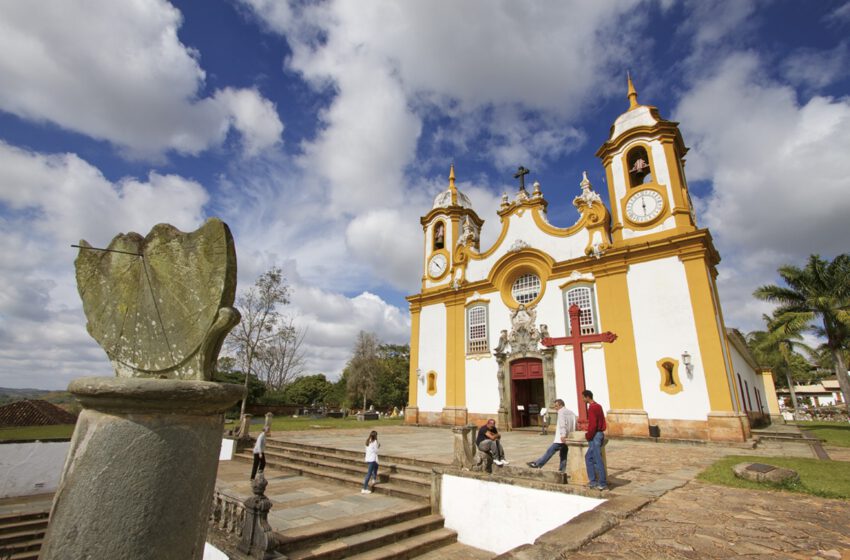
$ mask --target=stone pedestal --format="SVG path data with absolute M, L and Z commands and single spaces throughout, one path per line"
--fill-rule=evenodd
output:
M 237 439 L 242 440 L 246 440 L 251 439 L 250 430 L 252 415 L 246 413 L 241 416 L 240 421 L 240 426 L 237 432 Z
M 567 460 L 567 467 L 568 483 L 573 484 L 584 485 L 588 484 L 589 480 L 586 467 L 585 458 L 589 444 L 585 438 L 586 431 L 576 431 L 570 433 L 567 442 L 569 448 Z M 606 438 L 601 450 L 603 462 L 605 466 L 607 476 L 607 461 L 606 452 L 607 440 Z
M 73 381 L 68 388 L 83 406 L 72 439 L 69 453 L 50 514 L 50 523 L 40 558 L 47 560 L 64 560 L 74 558 L 108 558 L 181 560 L 202 558 L 222 438 L 224 412 L 242 397 L 241 386 L 199 381 L 138 378 L 109 378 L 89 377 Z
M 722 441 L 739 442 L 746 441 L 750 436 L 749 420 L 745 414 L 741 414 L 734 412 L 710 412 L 707 416 L 707 421 L 710 441 Z
M 419 408 L 415 406 L 407 406 L 404 410 L 404 423 L 410 425 L 415 425 L 419 423 Z
M 467 407 L 446 407 L 442 409 L 441 418 L 441 424 L 445 425 L 460 426 L 466 425 L 468 420 L 467 415 Z
M 607 427 L 606 434 L 613 437 L 620 436 L 628 436 L 649 437 L 649 421 L 647 412 L 643 410 L 629 409 L 612 409 L 607 412 L 606 417 Z

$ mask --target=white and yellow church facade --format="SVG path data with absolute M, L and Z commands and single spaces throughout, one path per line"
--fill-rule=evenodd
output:
M 685 145 L 676 123 L 662 119 L 656 108 L 640 104 L 629 80 L 629 109 L 615 121 L 609 138 L 597 152 L 606 172 L 610 210 L 585 177 L 572 195 L 579 219 L 570 227 L 559 227 L 547 221 L 547 203 L 538 183 L 503 198 L 498 214 L 501 230 L 492 247 L 480 247 L 480 232 L 484 223 L 455 184 L 454 167 L 450 173 L 448 189 L 437 196 L 432 209 L 421 219 L 424 235 L 421 293 L 408 297 L 411 315 L 410 384 L 406 423 L 430 425 L 462 425 L 496 418 L 501 430 L 538 425 L 540 409 L 560 397 L 572 411 L 580 411 L 578 368 L 584 367 L 583 383 L 608 413 L 608 434 L 740 442 L 749 437 L 751 423 L 778 412 L 771 374 L 759 368 L 735 334 L 725 328 L 716 283 L 718 255 L 708 230 L 698 229 L 684 173 Z M 552 345 L 549 337 L 584 336 L 612 332 L 615 340 Z M 578 313 L 579 333 L 570 332 L 569 308 Z

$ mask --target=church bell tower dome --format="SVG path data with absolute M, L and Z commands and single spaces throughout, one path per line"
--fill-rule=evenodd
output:
M 472 204 L 469 198 L 455 187 L 455 181 L 454 166 L 452 165 L 450 170 L 449 183 L 449 188 L 441 192 L 435 197 L 432 209 L 443 208 L 447 208 L 451 206 L 458 206 L 467 209 L 472 209 Z

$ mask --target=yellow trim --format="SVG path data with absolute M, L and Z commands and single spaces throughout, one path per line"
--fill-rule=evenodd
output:
M 638 141 L 625 146 L 624 145 L 620 158 L 623 169 L 626 192 L 626 197 L 630 196 L 630 191 L 639 189 L 648 184 L 657 184 L 657 179 L 656 168 L 652 152 L 652 145 L 644 141 Z M 632 186 L 629 172 L 628 159 L 629 153 L 638 148 L 643 148 L 649 160 L 650 172 L 654 180 L 650 183 L 639 184 Z
M 489 305 L 490 301 L 489 299 L 480 298 L 476 298 L 465 303 L 465 307 L 468 309 L 470 307 L 474 305 L 484 304 L 485 305 Z
M 657 367 L 661 376 L 659 386 L 660 390 L 668 394 L 673 395 L 682 391 L 683 387 L 678 375 L 679 361 L 673 358 L 666 357 L 659 359 L 656 363 Z M 665 363 L 670 363 L 672 366 L 671 377 L 672 375 L 673 386 L 665 385 L 667 372 L 663 365 Z
M 489 305 L 490 300 L 486 299 L 478 298 L 477 299 L 464 303 L 464 343 L 466 360 L 467 359 L 473 358 L 480 359 L 491 355 L 489 339 L 490 339 L 490 328 Z M 485 307 L 486 313 L 487 344 L 488 350 L 485 352 L 470 353 L 468 349 L 469 334 L 466 328 L 468 322 L 469 310 L 473 307 L 477 307 L 478 306 Z
M 437 373 L 433 370 L 426 373 L 426 391 L 428 395 L 432 396 L 437 393 Z
M 419 361 L 419 343 L 420 321 L 420 309 L 411 309 L 410 361 L 409 370 L 409 406 L 418 406 L 418 385 L 419 381 L 417 372 Z
M 760 368 L 758 371 L 762 376 L 763 383 L 767 407 L 770 414 L 778 415 L 780 412 L 779 404 L 775 388 L 774 380 L 771 368 Z
M 739 412 L 745 412 L 745 408 L 743 402 L 737 382 L 737 377 L 734 371 L 730 347 L 729 335 L 725 327 L 725 323 L 719 303 L 719 296 L 715 279 L 717 274 L 716 268 L 710 266 L 709 271 L 711 274 L 710 283 L 712 291 L 712 304 L 719 320 L 720 328 L 723 334 L 723 338 L 725 353 L 724 353 L 727 375 L 727 382 L 729 385 L 733 401 L 736 405 Z
M 570 276 L 567 281 L 559 285 L 558 287 L 562 292 L 567 290 L 573 284 L 579 284 L 583 283 L 593 285 L 595 282 L 595 278 L 591 276 L 592 277 L 588 278 L 582 276 L 574 277 Z
M 654 227 L 670 215 L 670 206 L 667 195 L 667 190 L 666 186 L 654 182 L 652 183 L 646 183 L 629 190 L 626 195 L 619 202 L 625 222 L 627 222 L 630 229 L 642 230 Z M 636 196 L 644 190 L 649 190 L 658 193 L 662 200 L 662 207 L 657 216 L 649 221 L 643 222 L 634 222 L 628 215 L 626 210 L 629 200 Z
M 618 215 L 611 215 L 611 237 L 615 245 L 623 241 L 623 235 L 622 228 L 623 216 L 622 212 L 614 202 L 616 199 L 616 188 L 613 175 L 613 171 L 611 162 L 607 162 L 605 166 L 606 180 L 608 185 L 609 195 L 609 200 L 612 212 L 616 212 Z
M 457 294 L 446 302 L 446 407 L 465 407 L 465 352 L 466 348 L 465 327 L 465 308 L 463 296 Z
M 439 249 L 432 252 L 432 254 L 427 259 L 425 268 L 427 277 L 433 282 L 438 282 L 445 278 L 452 268 L 452 260 L 449 251 L 445 249 Z M 446 260 L 446 266 L 442 274 L 436 277 L 431 276 L 429 270 L 432 259 L 438 254 L 442 254 Z
M 692 221 L 689 197 L 681 158 L 677 155 L 674 143 L 668 140 L 661 142 L 668 168 L 670 178 L 673 201 L 673 213 L 677 226 L 692 229 L 696 226 Z
M 466 360 L 474 360 L 478 361 L 479 360 L 488 358 L 492 356 L 492 353 L 488 351 L 488 352 L 484 353 L 468 354 L 466 356 Z
M 552 266 L 554 262 L 550 256 L 536 249 L 527 248 L 520 251 L 507 254 L 497 261 L 491 269 L 489 279 L 490 284 L 498 288 L 503 302 L 511 309 L 517 309 L 520 304 L 514 300 L 511 290 L 513 284 L 522 274 L 531 273 L 537 275 L 540 280 L 541 285 L 539 294 L 535 299 L 524 305 L 531 308 L 540 301 L 545 293 L 547 280 L 551 274 Z
M 684 265 L 691 301 L 703 368 L 712 412 L 733 412 L 733 404 L 726 365 L 722 346 L 725 338 L 719 331 L 713 303 L 712 290 L 707 263 L 701 255 L 679 256 Z
M 610 344 L 605 345 L 604 355 L 611 409 L 627 409 L 644 410 L 640 384 L 634 333 L 627 279 L 628 265 L 623 263 L 594 273 L 599 318 L 600 332 L 609 330 L 617 334 L 617 340 Z

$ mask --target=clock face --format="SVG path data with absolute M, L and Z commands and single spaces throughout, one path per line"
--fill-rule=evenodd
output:
M 646 189 L 638 192 L 631 196 L 626 205 L 626 212 L 628 217 L 632 222 L 639 223 L 645 223 L 650 221 L 657 217 L 661 212 L 665 203 L 660 193 L 653 190 Z
M 428 264 L 428 273 L 431 278 L 440 278 L 445 272 L 447 268 L 447 260 L 444 254 L 439 253 L 433 256 L 432 256 Z

